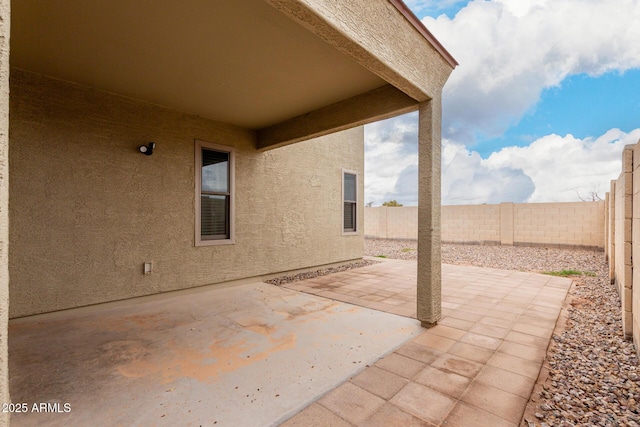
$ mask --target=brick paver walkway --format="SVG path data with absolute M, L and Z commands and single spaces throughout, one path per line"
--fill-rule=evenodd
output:
M 519 424 L 541 367 L 553 330 L 572 280 L 539 274 L 464 266 L 443 265 L 443 316 L 437 325 L 391 353 L 324 396 L 284 423 L 284 427 L 303 426 L 400 426 L 513 427 Z M 416 261 L 389 260 L 376 265 L 288 284 L 288 288 L 408 317 L 416 317 Z

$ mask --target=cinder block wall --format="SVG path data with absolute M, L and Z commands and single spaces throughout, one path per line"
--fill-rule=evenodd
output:
M 525 244 L 544 244 L 553 243 L 558 245 L 596 247 L 604 249 L 604 220 L 605 202 L 577 202 L 573 203 L 552 203 L 514 204 L 514 241 Z
M 413 206 L 395 210 L 392 208 L 387 208 L 386 217 L 387 219 L 385 228 L 388 235 L 397 236 L 397 238 L 404 239 L 417 238 L 417 230 L 418 206 Z
M 639 292 L 633 292 L 634 283 L 640 283 L 640 269 L 634 268 L 633 260 L 640 256 L 640 140 L 637 144 L 626 146 L 622 154 L 621 173 L 617 179 L 611 182 L 611 188 L 607 196 L 608 221 L 606 241 L 608 245 L 607 252 L 607 260 L 609 264 L 609 277 L 618 290 L 621 302 L 621 312 L 623 331 L 626 339 L 633 339 L 637 351 L 640 343 L 640 297 Z
M 608 201 L 607 208 L 608 214 L 607 243 L 608 250 L 607 250 L 610 280 L 613 282 L 614 278 L 615 266 L 615 199 L 615 190 L 616 180 L 611 181 L 610 193 L 607 193 L 606 198 Z
M 500 205 L 467 205 L 463 206 L 442 206 L 442 241 L 447 242 L 473 243 L 488 244 L 499 244 L 501 239 L 500 236 Z
M 632 244 L 631 240 L 632 234 L 632 218 L 633 208 L 632 204 L 633 184 L 633 146 L 627 146 L 623 151 L 622 171 L 616 182 L 616 189 L 614 197 L 615 209 L 615 226 L 616 232 L 614 236 L 615 244 L 614 281 L 620 295 L 622 310 L 623 332 L 628 339 L 632 334 L 632 301 L 631 297 L 632 287 Z
M 442 241 L 458 243 L 520 245 L 547 245 L 577 247 L 587 247 L 604 249 L 604 241 L 605 201 L 592 202 L 519 204 L 508 203 L 476 205 L 442 206 Z M 365 209 L 365 236 L 374 238 L 417 239 L 417 207 L 376 207 Z
M 610 212 L 609 207 L 610 200 L 609 193 L 606 193 L 605 198 L 605 209 L 604 232 L 604 251 L 605 259 L 608 263 L 609 259 L 610 253 L 609 230 L 610 225 L 609 212 Z
M 637 292 L 633 293 L 633 283 L 640 283 L 640 269 L 633 269 L 633 260 L 640 256 L 640 161 L 640 150 L 637 143 L 633 148 L 632 162 L 629 166 L 629 160 L 623 153 L 623 160 L 625 164 L 625 168 L 630 167 L 632 171 L 629 175 L 631 175 L 628 181 L 632 188 L 625 191 L 627 204 L 631 205 L 631 217 L 629 221 L 630 230 L 625 230 L 625 238 L 630 237 L 631 242 L 630 247 L 625 243 L 625 249 L 631 252 L 626 254 L 625 259 L 629 264 L 625 267 L 625 274 L 629 274 L 629 282 L 625 288 L 625 303 L 623 306 L 623 326 L 629 324 L 630 329 L 624 332 L 626 336 L 631 336 L 637 349 L 639 348 L 640 338 L 640 296 Z

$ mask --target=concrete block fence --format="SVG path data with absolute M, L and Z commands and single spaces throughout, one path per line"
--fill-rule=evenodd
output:
M 442 206 L 441 236 L 442 242 L 496 245 L 549 246 L 562 247 L 582 247 L 605 250 L 605 201 L 594 202 L 517 204 L 511 203 L 450 206 Z M 417 207 L 367 207 L 365 211 L 365 236 L 375 238 L 402 239 L 417 239 Z
M 611 182 L 610 190 L 603 201 L 567 203 L 542 203 L 520 204 L 509 203 L 455 206 L 442 206 L 441 233 L 442 242 L 459 243 L 572 247 L 581 247 L 603 250 L 609 266 L 609 278 L 616 287 L 620 296 L 623 332 L 626 338 L 634 342 L 636 349 L 640 348 L 640 188 L 640 142 L 624 147 L 621 159 L 621 172 L 618 178 Z M 365 237 L 395 239 L 417 239 L 417 207 L 365 207 Z
M 618 178 L 611 182 L 610 192 L 606 194 L 605 255 L 608 262 L 610 278 L 617 288 L 620 297 L 623 332 L 626 338 L 634 341 L 636 349 L 640 348 L 640 290 L 633 291 L 636 284 L 640 285 L 640 268 L 634 268 L 640 265 L 636 260 L 640 259 L 640 143 L 625 146 L 622 155 L 621 172 Z

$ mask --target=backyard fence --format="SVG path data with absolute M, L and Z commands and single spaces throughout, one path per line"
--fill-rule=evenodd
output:
M 452 206 L 442 206 L 441 227 L 441 238 L 443 242 L 495 245 L 551 246 L 562 247 L 585 247 L 593 249 L 605 249 L 605 201 L 590 202 L 558 203 L 538 203 L 516 204 L 512 203 Z M 417 239 L 418 207 L 373 207 L 365 208 L 365 236 L 372 238 L 399 239 Z
M 621 300 L 623 333 L 627 339 L 633 339 L 637 350 L 640 343 L 640 292 L 633 292 L 634 283 L 640 284 L 640 267 L 636 269 L 633 261 L 640 259 L 640 170 L 640 143 L 626 146 L 622 154 L 622 170 L 618 179 L 611 182 L 611 190 L 606 196 L 607 209 L 606 216 L 605 253 L 609 266 L 610 278 L 617 288 Z
M 622 154 L 622 168 L 619 177 L 613 181 L 604 201 L 563 203 L 541 203 L 519 204 L 510 203 L 454 206 L 442 206 L 441 227 L 441 242 L 501 245 L 580 247 L 602 250 L 609 267 L 609 278 L 615 285 L 620 296 L 623 332 L 626 339 L 633 339 L 636 349 L 640 349 L 640 288 L 634 292 L 634 284 L 640 285 L 640 242 L 640 142 L 626 146 Z M 417 239 L 418 207 L 366 207 L 365 212 L 365 236 L 371 238 L 398 239 Z

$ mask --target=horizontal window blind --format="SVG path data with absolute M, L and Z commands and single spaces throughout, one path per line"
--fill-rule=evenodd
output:
M 354 174 L 345 172 L 343 176 L 343 187 L 344 206 L 343 217 L 344 231 L 352 232 L 356 230 L 356 216 L 357 194 L 357 176 Z
M 203 240 L 218 239 L 229 239 L 229 196 L 211 195 L 201 194 L 201 236 Z
M 356 231 L 356 213 L 355 215 L 356 208 L 356 204 L 351 202 L 344 202 L 344 231 Z
M 344 201 L 356 202 L 356 174 L 344 173 Z

